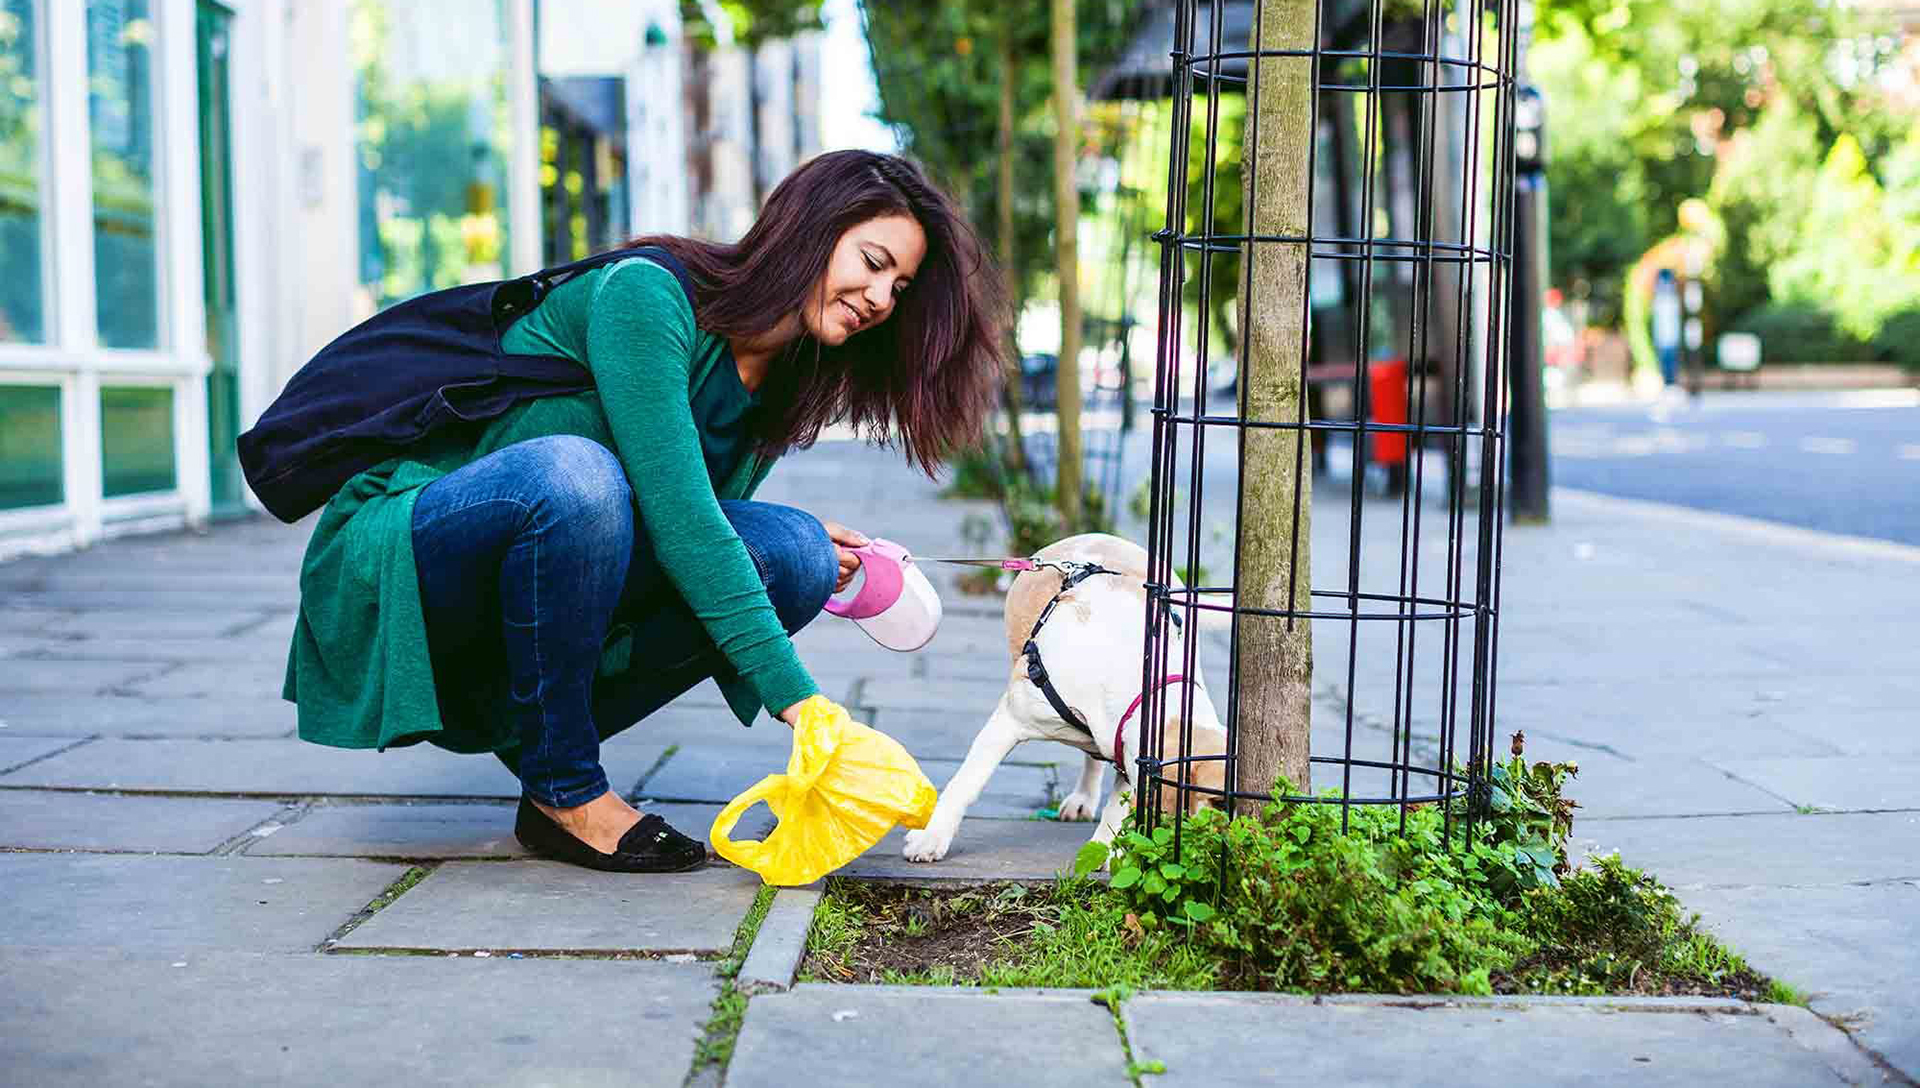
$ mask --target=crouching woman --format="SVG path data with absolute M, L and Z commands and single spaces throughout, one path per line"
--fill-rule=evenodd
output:
M 915 165 L 895 157 L 848 150 L 815 157 L 782 182 L 738 244 L 650 236 L 560 283 L 499 336 L 500 353 L 568 357 L 592 374 L 591 390 L 522 401 L 492 419 L 438 429 L 403 454 L 350 478 L 323 509 L 307 551 L 284 694 L 298 703 L 300 736 L 325 745 L 387 748 L 425 741 L 459 752 L 495 752 L 522 783 L 516 836 L 539 855 L 615 872 L 678 871 L 704 864 L 704 845 L 630 805 L 607 783 L 599 745 L 712 676 L 743 725 L 765 710 L 791 723 L 799 703 L 820 691 L 789 640 L 855 572 L 861 534 L 801 510 L 751 500 L 781 454 L 811 445 L 827 424 L 846 423 L 930 472 L 977 433 L 1000 370 L 999 293 L 970 226 Z

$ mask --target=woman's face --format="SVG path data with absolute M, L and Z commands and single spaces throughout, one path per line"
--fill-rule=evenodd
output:
M 888 319 L 901 293 L 909 287 L 926 253 L 927 243 L 923 227 L 910 215 L 896 214 L 869 219 L 845 231 L 836 245 L 816 295 L 817 305 L 804 308 L 803 319 L 807 331 L 825 346 L 840 346 L 852 335 Z

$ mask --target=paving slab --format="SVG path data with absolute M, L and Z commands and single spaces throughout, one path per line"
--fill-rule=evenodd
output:
M 948 650 L 927 656 L 921 676 L 934 681 L 956 681 L 1004 690 L 1013 666 L 1007 657 L 1004 633 L 996 631 L 997 641 L 966 650 Z
M 0 787 L 17 786 L 277 796 L 335 795 L 340 796 L 491 797 L 516 799 L 522 794 L 518 780 L 492 755 L 450 753 L 424 744 L 385 752 L 338 749 L 291 739 L 227 740 L 149 740 L 101 739 L 81 750 L 56 756 L 0 778 Z M 662 755 L 662 746 L 615 742 L 604 747 L 602 760 L 611 781 L 636 781 Z
M 162 673 L 173 666 L 166 663 L 147 661 L 77 660 L 42 660 L 26 658 L 10 658 L 0 670 L 0 697 L 21 692 L 51 692 L 83 695 L 111 689 L 119 689 L 136 680 Z
M 333 1088 L 341 1084 L 645 1086 L 678 1088 L 686 1076 L 717 985 L 708 965 L 575 960 L 341 955 L 252 955 L 187 953 L 155 959 L 92 954 L 0 952 L 0 1065 L 11 1082 L 58 1088 L 124 1084 L 193 1088 L 217 1084 L 263 1084 Z
M 238 632 L 256 632 L 268 618 L 277 616 L 279 612 L 260 609 L 214 609 L 187 612 L 118 608 L 101 608 L 63 615 L 41 629 L 48 634 L 82 641 L 108 638 L 165 641 L 192 639 L 212 639 Z M 258 639 L 248 639 L 256 656 L 273 657 L 273 652 L 262 654 Z M 286 642 L 275 643 L 284 664 Z
M 994 996 L 979 990 L 926 987 L 841 987 L 802 983 L 788 993 L 760 996 L 751 1000 L 726 1078 L 727 1088 L 789 1088 L 793 1085 L 831 1085 L 835 1088 L 970 1088 L 981 1085 L 1130 1085 L 1124 1053 L 1109 1011 L 1082 993 L 1006 990 Z
M 1920 974 L 1920 880 L 1887 883 L 1789 888 L 1767 887 L 1698 889 L 1682 892 L 1682 903 L 1699 913 L 1716 934 L 1760 970 L 1807 992 L 1813 1011 L 1844 1024 L 1856 1038 L 1910 1078 L 1920 1081 L 1920 993 L 1914 986 Z
M 25 607 L 50 611 L 84 612 L 131 607 L 152 612 L 197 613 L 231 610 L 237 606 L 290 613 L 300 605 L 296 571 L 290 570 L 284 579 L 274 579 L 275 588 L 238 593 L 216 578 L 195 586 L 146 586 L 136 590 L 97 585 L 90 578 L 62 579 L 60 584 L 8 591 Z
M 260 838 L 245 850 L 250 856 L 348 856 L 417 859 L 477 857 L 522 858 L 530 856 L 514 837 L 515 804 L 489 803 L 337 804 L 320 804 L 270 836 Z M 687 834 L 703 840 L 721 806 L 657 804 L 645 806 Z
M 1525 1084 L 1695 1088 L 1699 1085 L 1737 1083 L 1746 1088 L 1808 1088 L 1852 1084 L 1871 1069 L 1834 1030 L 1800 1009 L 1781 1006 L 1586 1003 L 1539 1001 L 1449 1002 L 1443 999 L 1321 1001 L 1285 995 L 1148 994 L 1126 1001 L 1122 1014 L 1136 1061 L 1163 1061 L 1167 1072 L 1152 1079 L 1157 1088 L 1227 1084 L 1326 1084 L 1445 1088 L 1466 1083 L 1499 1083 L 1512 1080 L 1519 1060 Z
M 47 738 L 16 736 L 9 734 L 0 734 L 0 773 L 24 765 L 76 743 L 72 738 Z
M 285 677 L 285 662 L 270 656 L 257 656 L 241 662 L 195 662 L 176 665 L 168 670 L 137 679 L 122 686 L 127 692 L 141 696 L 234 696 L 257 699 L 277 696 L 282 689 Z
M 963 822 L 945 859 L 933 863 L 910 862 L 902 856 L 906 829 L 896 827 L 882 841 L 835 875 L 894 880 L 957 882 L 1017 880 L 1026 881 L 1051 880 L 1071 866 L 1079 849 L 1086 843 L 1096 827 L 1092 822 L 1062 822 L 1049 820 L 980 818 L 971 815 Z
M 649 952 L 717 955 L 731 948 L 738 923 L 746 916 L 761 882 L 755 874 L 726 865 L 681 874 L 606 874 L 558 862 L 538 861 L 507 862 L 453 861 L 442 865 L 424 880 L 343 938 L 338 947 L 462 950 Z
M 1852 883 L 1920 878 L 1920 812 L 1711 816 L 1673 819 L 1628 819 L 1575 823 L 1574 836 L 1581 849 L 1597 854 L 1617 850 L 1628 864 L 1650 871 L 1670 886 L 1791 885 Z
M 103 660 L 161 662 L 218 661 L 254 664 L 264 660 L 258 642 L 246 637 L 222 638 L 201 637 L 146 639 L 119 636 L 96 638 L 42 633 L 38 634 L 0 635 L 0 653 L 27 659 L 52 660 Z
M 1574 761 L 1578 766 L 1578 775 L 1566 785 L 1564 792 L 1581 806 L 1575 816 L 1589 819 L 1747 813 L 1792 812 L 1793 806 L 1785 800 L 1700 759 L 1683 756 L 1656 756 L 1632 760 L 1530 735 L 1525 746 L 1528 760 Z
M 641 798 L 726 803 L 768 775 L 785 772 L 788 748 L 715 746 L 683 747 L 647 779 L 639 793 Z M 1057 773 L 1052 765 L 1004 763 L 997 769 L 973 811 L 985 817 L 1024 817 L 1054 802 L 1058 792 Z M 939 788 L 960 768 L 959 759 L 916 759 L 922 771 Z
M 7 906 L 0 942 L 4 947 L 110 949 L 159 954 L 195 950 L 296 952 L 313 949 L 407 870 L 404 866 L 356 860 L 0 853 L 0 887 L 5 887 Z
M 1714 764 L 1734 775 L 1798 804 L 1839 811 L 1855 810 L 1920 809 L 1920 757 L 1848 756 L 1830 758 L 1718 760 Z
M 295 706 L 276 697 L 205 699 L 102 694 L 0 693 L 0 720 L 11 733 L 57 736 L 205 737 L 210 736 L 249 737 L 292 736 L 297 724 Z
M 0 790 L 0 847 L 19 849 L 159 853 L 206 853 L 284 810 L 279 803 L 205 798 L 142 797 L 56 791 Z
M 22 606 L 10 603 L 0 603 L 0 633 L 16 634 L 42 632 L 48 625 L 71 615 L 67 611 Z
M 971 712 L 983 724 L 1005 690 L 1005 673 L 996 680 L 945 680 L 926 678 L 896 679 L 870 682 L 862 689 L 862 702 L 878 709 L 884 714 L 891 711 L 950 711 L 964 714 Z

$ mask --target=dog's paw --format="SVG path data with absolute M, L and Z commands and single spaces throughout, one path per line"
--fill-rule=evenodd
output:
M 905 837 L 903 855 L 907 860 L 915 862 L 931 862 L 941 860 L 947 853 L 951 843 L 952 834 L 940 834 L 931 829 L 909 830 Z
M 1058 807 L 1058 817 L 1059 821 L 1088 821 L 1096 818 L 1098 805 L 1098 796 L 1075 792 L 1066 797 Z

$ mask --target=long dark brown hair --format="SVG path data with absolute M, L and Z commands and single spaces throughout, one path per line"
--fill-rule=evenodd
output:
M 846 420 L 862 436 L 887 446 L 895 443 L 930 476 L 951 455 L 976 441 L 1002 372 L 1003 300 L 998 278 L 972 229 L 951 200 L 909 159 L 864 151 L 846 150 L 823 153 L 797 168 L 772 191 L 753 226 L 738 243 L 719 243 L 668 235 L 644 236 L 626 244 L 662 246 L 683 261 L 695 280 L 696 324 L 707 332 L 739 338 L 764 334 L 804 306 L 817 305 L 816 291 L 842 233 L 866 220 L 898 213 L 913 216 L 927 236 L 927 255 L 887 321 L 851 336 L 840 347 L 826 347 L 805 332 L 776 358 L 763 384 L 758 443 L 766 453 L 809 447 L 828 424 Z

